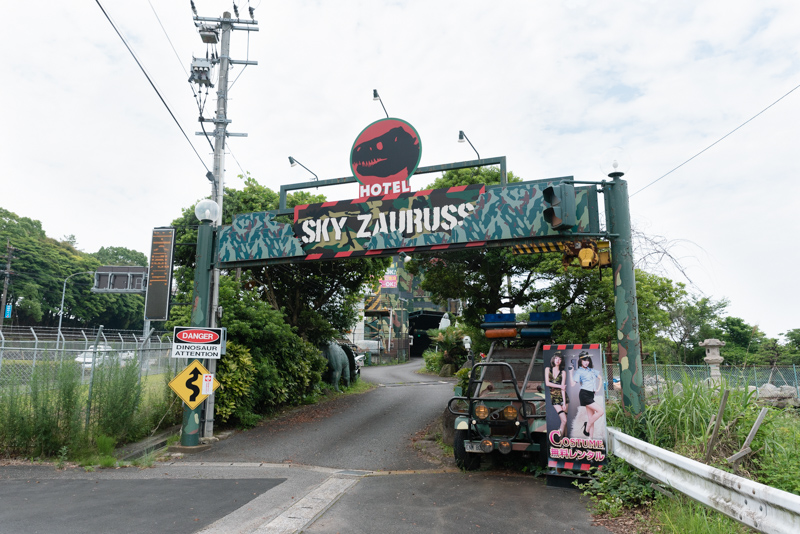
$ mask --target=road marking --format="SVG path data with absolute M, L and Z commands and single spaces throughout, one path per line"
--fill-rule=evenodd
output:
M 441 467 L 443 468 L 438 468 L 423 470 L 403 470 L 381 471 L 374 471 L 367 475 L 371 477 L 378 476 L 401 475 L 427 475 L 434 474 L 457 473 L 461 472 L 459 468 Z
M 453 382 L 441 381 L 427 381 L 423 382 L 412 382 L 390 383 L 389 384 L 379 383 L 376 385 L 379 387 L 390 387 L 413 386 L 433 386 L 445 384 L 450 384 Z
M 301 531 L 310 524 L 336 502 L 340 496 L 357 483 L 359 479 L 351 478 L 339 478 L 331 477 L 277 517 L 268 523 L 258 528 L 255 532 L 263 534 L 289 534 Z

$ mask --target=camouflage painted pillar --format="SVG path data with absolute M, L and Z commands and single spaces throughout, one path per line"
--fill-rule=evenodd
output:
M 623 406 L 635 415 L 641 414 L 644 409 L 644 394 L 640 342 L 639 326 L 634 264 L 632 254 L 631 229 L 627 182 L 622 180 L 623 172 L 614 172 L 608 175 L 613 181 L 603 183 L 607 230 L 613 236 L 610 237 L 615 301 L 615 310 L 621 375 L 620 379 L 623 393 Z
M 213 238 L 213 230 L 210 221 L 202 221 L 198 229 L 194 283 L 192 297 L 192 310 L 190 326 L 197 327 L 209 327 L 210 291 L 210 277 L 212 260 Z M 200 444 L 200 417 L 202 404 L 193 410 L 184 404 L 181 438 L 180 442 L 181 446 L 196 446 Z

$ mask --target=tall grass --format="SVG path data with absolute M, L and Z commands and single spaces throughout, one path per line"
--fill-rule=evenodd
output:
M 0 456 L 45 457 L 65 456 L 65 450 L 73 459 L 89 453 L 91 448 L 96 446 L 98 437 L 105 436 L 114 443 L 122 444 L 149 435 L 157 425 L 166 426 L 180 422 L 180 403 L 172 402 L 175 397 L 167 386 L 168 380 L 155 379 L 140 381 L 137 361 L 123 363 L 112 359 L 94 367 L 91 404 L 87 425 L 89 386 L 81 383 L 81 367 L 76 362 L 65 361 L 57 365 L 37 366 L 27 383 L 9 383 L 0 388 Z M 143 383 L 148 384 L 147 393 L 144 393 Z
M 90 425 L 94 427 L 96 433 L 114 437 L 118 441 L 125 441 L 129 435 L 136 434 L 135 429 L 136 422 L 134 416 L 137 412 L 141 398 L 141 387 L 138 362 L 135 360 L 124 366 L 112 360 L 96 368 L 94 372 L 94 380 L 92 392 L 92 413 L 90 417 Z
M 627 433 L 660 447 L 676 451 L 696 459 L 702 455 L 713 428 L 713 422 L 718 412 L 724 390 L 729 389 L 725 383 L 717 384 L 694 380 L 685 373 L 680 381 L 670 381 L 661 389 L 662 395 L 656 402 L 648 404 L 640 417 L 633 417 L 618 405 L 614 405 L 607 411 L 609 424 Z M 750 418 L 754 420 L 758 410 L 755 401 L 754 392 L 743 389 L 730 389 L 722 420 L 723 424 L 715 449 L 717 456 L 738 451 L 738 430 L 743 427 Z
M 748 527 L 714 510 L 683 496 L 672 499 L 659 495 L 654 504 L 654 514 L 651 519 L 651 531 L 673 534 L 699 533 L 706 534 L 743 534 L 754 531 Z
M 709 464 L 782 490 L 800 495 L 800 481 L 796 475 L 800 470 L 800 456 L 796 452 L 800 446 L 800 415 L 793 409 L 770 408 L 750 447 L 754 452 L 734 466 L 725 460 L 740 450 L 761 409 L 753 391 L 730 386 L 724 382 L 717 384 L 694 380 L 685 374 L 680 381 L 670 381 L 662 388 L 660 397 L 647 405 L 640 416 L 634 417 L 619 405 L 611 405 L 607 411 L 607 422 L 624 432 L 656 445 L 702 462 L 705 461 L 707 447 L 725 390 L 729 392 L 718 435 L 711 451 Z M 679 494 L 675 500 L 659 496 L 652 505 L 654 513 L 650 517 L 648 531 L 676 533 L 694 532 L 711 533 L 745 533 L 753 530 L 718 512 Z M 621 513 L 622 508 L 635 506 L 650 499 L 652 495 L 647 487 L 639 484 L 640 473 L 620 460 L 612 459 L 592 482 L 581 487 L 595 504 L 595 511 L 612 515 Z

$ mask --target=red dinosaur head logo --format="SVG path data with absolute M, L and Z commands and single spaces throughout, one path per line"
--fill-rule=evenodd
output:
M 421 145 L 419 135 L 413 127 L 403 120 L 390 118 L 377 121 L 366 127 L 356 139 L 351 150 L 350 163 L 354 175 L 359 182 L 367 187 L 366 191 L 377 191 L 373 184 L 378 184 L 382 192 L 391 191 L 391 187 L 382 185 L 404 182 L 415 172 L 421 157 Z

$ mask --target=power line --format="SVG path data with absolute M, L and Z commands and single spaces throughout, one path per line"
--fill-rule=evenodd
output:
M 137 57 L 108 14 L 103 7 L 99 0 L 95 1 L 127 49 L 154 90 L 187 141 L 190 145 L 207 172 L 211 172 L 206 165 L 202 158 L 182 127 L 148 74 Z
M 632 197 L 642 191 L 664 178 L 699 156 L 737 131 L 762 114 L 782 100 L 800 87 L 800 85 L 797 85 L 789 91 L 776 100 L 746 121 L 735 128 L 713 143 L 682 163 L 635 192 L 628 196 Z
M 230 146 L 230 142 L 229 140 L 226 146 L 227 146 L 228 151 L 233 158 L 236 162 L 238 166 L 239 167 L 243 177 L 247 177 L 247 173 L 244 170 L 236 157 L 232 151 Z
M 182 69 L 188 78 L 189 73 L 186 70 L 180 57 L 172 42 L 155 9 L 151 1 L 147 0 L 161 28 L 173 51 Z

